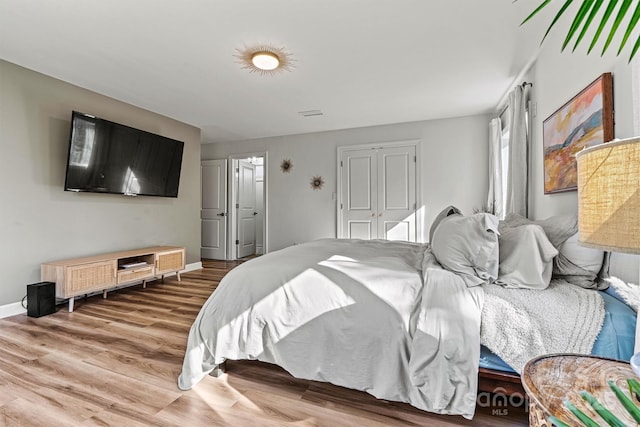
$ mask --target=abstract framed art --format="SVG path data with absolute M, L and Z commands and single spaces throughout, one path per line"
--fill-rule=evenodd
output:
M 609 141 L 614 138 L 613 105 L 613 85 L 611 73 L 604 73 L 556 111 L 543 122 L 544 178 L 544 193 L 549 194 L 573 190 L 577 190 L 577 167 L 575 154 L 584 148 Z

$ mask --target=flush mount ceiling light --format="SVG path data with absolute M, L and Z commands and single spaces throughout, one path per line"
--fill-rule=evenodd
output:
M 284 49 L 265 44 L 261 44 L 236 50 L 235 56 L 243 69 L 247 69 L 251 73 L 258 73 L 262 75 L 272 75 L 284 71 L 290 71 L 293 67 L 293 62 L 292 55 Z
M 252 55 L 252 64 L 256 67 L 264 71 L 270 71 L 276 69 L 280 64 L 280 60 L 278 56 L 270 52 L 257 52 Z

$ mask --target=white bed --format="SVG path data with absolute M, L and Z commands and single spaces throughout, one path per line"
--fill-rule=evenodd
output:
M 428 411 L 472 417 L 475 409 L 479 352 L 479 304 L 458 276 L 441 269 L 432 286 L 424 286 L 421 271 L 427 245 L 378 241 L 325 239 L 287 248 L 247 262 L 228 273 L 203 307 L 191 329 L 182 372 L 179 378 L 179 388 L 189 389 L 225 360 L 254 359 L 277 364 L 298 378 L 317 380 L 365 391 L 379 398 L 405 402 Z M 472 307 L 457 306 L 458 310 L 466 312 L 464 316 L 447 311 L 451 297 L 441 298 L 445 306 L 428 310 L 426 300 L 436 306 L 439 293 L 449 294 L 456 287 Z M 446 323 L 438 330 L 439 321 L 446 317 Z M 441 335 L 434 342 L 434 331 Z M 428 294 L 423 305 L 423 291 Z

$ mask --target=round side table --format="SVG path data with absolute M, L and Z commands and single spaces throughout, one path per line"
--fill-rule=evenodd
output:
M 546 419 L 552 415 L 572 425 L 579 423 L 577 419 L 562 403 L 566 400 L 571 401 L 574 405 L 601 425 L 607 425 L 582 398 L 578 392 L 585 390 L 591 394 L 622 421 L 628 425 L 637 425 L 618 400 L 606 381 L 613 380 L 625 393 L 629 393 L 626 378 L 638 378 L 627 362 L 593 356 L 569 354 L 553 354 L 532 359 L 525 365 L 521 377 L 523 385 L 529 399 L 529 422 L 532 427 L 549 427 L 553 425 Z

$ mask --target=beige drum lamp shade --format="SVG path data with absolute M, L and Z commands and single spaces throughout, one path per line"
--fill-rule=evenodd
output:
M 622 140 L 616 140 L 588 148 L 576 154 L 578 171 L 579 235 L 579 242 L 584 245 L 610 251 L 640 254 L 640 136 Z

